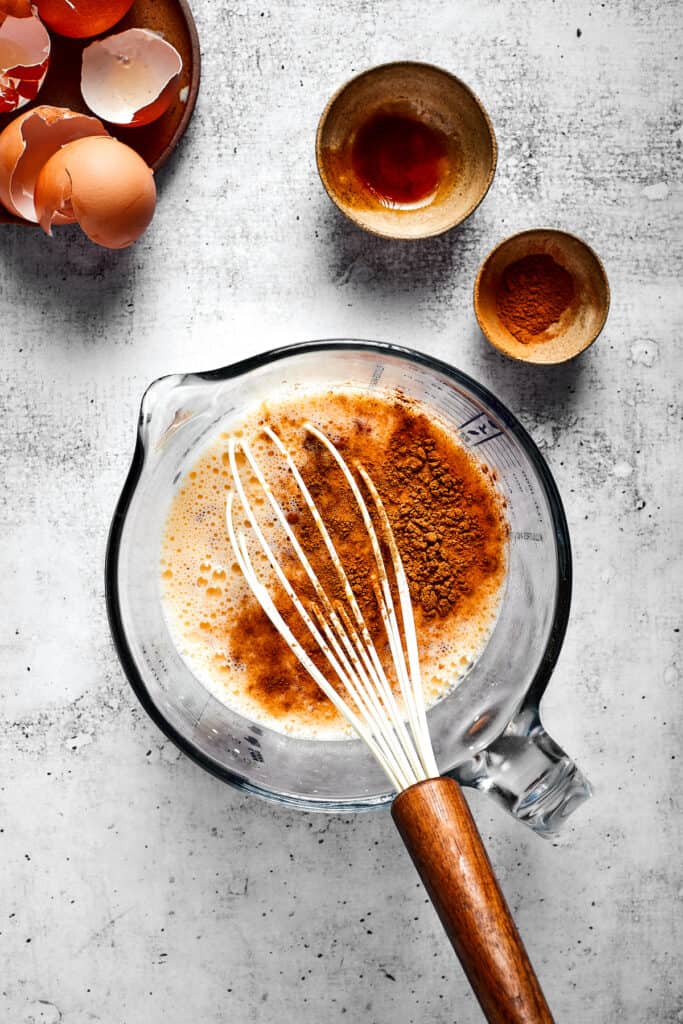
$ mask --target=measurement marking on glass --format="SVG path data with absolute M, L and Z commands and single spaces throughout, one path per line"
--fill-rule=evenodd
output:
M 206 701 L 200 711 L 196 713 L 192 727 L 196 728 L 202 718 L 210 703 L 210 699 L 208 697 Z
M 375 366 L 373 370 L 372 375 L 368 387 L 371 389 L 375 388 L 378 384 L 384 372 L 385 366 L 380 364 Z
M 481 412 L 476 413 L 463 423 L 458 429 L 461 430 L 468 426 L 472 422 L 480 417 L 485 414 Z
M 464 434 L 467 441 L 470 447 L 475 447 L 494 439 L 503 435 L 503 431 L 498 426 L 485 412 L 480 412 L 469 419 L 458 428 L 460 432 Z

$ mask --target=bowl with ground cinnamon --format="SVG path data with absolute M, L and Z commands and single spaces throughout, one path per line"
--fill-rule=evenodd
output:
M 541 364 L 554 364 L 567 361 L 586 349 L 599 335 L 606 321 L 610 297 L 608 280 L 600 259 L 586 243 L 574 235 L 554 229 L 533 229 L 509 237 L 492 250 L 481 266 L 474 287 L 474 308 L 480 328 L 489 342 L 502 353 L 516 359 Z

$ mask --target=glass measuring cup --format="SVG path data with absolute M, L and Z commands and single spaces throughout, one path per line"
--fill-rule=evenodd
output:
M 466 375 L 428 356 L 398 346 L 358 341 L 309 342 L 276 350 L 212 372 L 164 377 L 153 383 L 143 397 L 134 460 L 114 516 L 107 553 L 106 590 L 110 624 L 121 662 L 136 693 L 153 720 L 182 750 L 209 771 L 240 788 L 301 808 L 345 812 L 383 805 L 393 798 L 385 776 L 361 741 L 313 741 L 285 736 L 257 725 L 221 704 L 194 676 L 175 648 L 162 610 L 159 571 L 162 532 L 172 497 L 184 474 L 224 424 L 282 389 L 350 387 L 404 393 L 438 415 L 473 453 L 497 473 L 499 487 L 505 496 L 511 532 L 508 573 L 498 619 L 486 647 L 457 687 L 428 713 L 429 726 L 440 771 L 492 794 L 516 816 L 540 833 L 554 832 L 569 813 L 591 794 L 583 774 L 542 728 L 538 707 L 561 647 L 568 618 L 571 587 L 571 555 L 566 522 L 558 492 L 545 462 L 524 429 L 496 398 Z

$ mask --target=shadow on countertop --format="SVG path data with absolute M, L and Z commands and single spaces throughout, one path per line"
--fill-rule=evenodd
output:
M 476 222 L 471 218 L 445 234 L 426 239 L 410 241 L 385 238 L 368 233 L 353 223 L 330 203 L 320 204 L 318 235 L 325 241 L 330 278 L 340 287 L 350 283 L 367 286 L 370 291 L 388 294 L 431 292 L 436 295 L 455 286 L 459 263 L 464 263 L 477 245 L 478 236 Z
M 46 318 L 55 313 L 74 326 L 93 318 L 104 319 L 110 310 L 123 304 L 122 294 L 132 295 L 136 270 L 141 260 L 133 248 L 115 251 L 100 248 L 88 240 L 77 225 L 64 226 L 56 230 L 53 238 L 47 238 L 39 227 L 3 225 L 0 229 L 0 261 L 3 267 L 3 289 L 6 299 L 16 310 L 26 303 L 39 308 Z

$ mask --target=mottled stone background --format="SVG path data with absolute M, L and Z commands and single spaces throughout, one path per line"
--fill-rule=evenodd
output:
M 449 360 L 489 386 L 517 413 L 545 453 L 565 499 L 575 552 L 576 580 L 571 628 L 544 705 L 546 726 L 577 759 L 597 789 L 558 845 L 542 842 L 477 794 L 472 806 L 559 1023 L 681 1022 L 680 808 L 681 388 L 681 6 L 671 2 L 401 2 L 240 3 L 194 0 L 203 49 L 203 84 L 197 112 L 183 146 L 159 179 L 161 200 L 153 228 L 136 247 L 118 255 L 97 250 L 70 228 L 50 242 L 37 232 L 0 225 L 2 337 L 2 670 L 0 757 L 0 1020 L 5 1024 L 189 1024 L 366 1021 L 376 1024 L 474 1024 L 482 1018 L 386 813 L 350 820 L 291 813 L 235 793 L 181 757 L 144 716 L 122 675 L 109 635 L 103 600 L 103 557 L 110 516 L 130 461 L 139 399 L 147 381 L 171 371 L 210 368 L 288 341 L 343 335 L 398 341 Z M 329 93 L 354 72 L 395 57 L 425 59 L 454 70 L 480 94 L 494 121 L 501 150 L 490 196 L 467 224 L 443 238 L 409 246 L 367 237 L 344 221 L 321 190 L 312 155 L 316 121 Z M 573 364 L 550 370 L 514 365 L 486 346 L 472 317 L 471 290 L 478 263 L 501 236 L 534 225 L 557 225 L 584 236 L 604 258 L 612 288 L 612 312 L 601 340 Z

